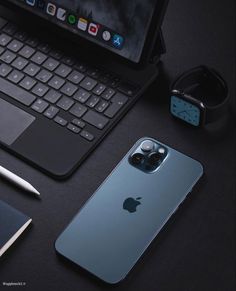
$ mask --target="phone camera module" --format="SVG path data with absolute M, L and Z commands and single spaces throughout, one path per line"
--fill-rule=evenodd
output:
M 129 163 L 136 168 L 148 174 L 151 174 L 158 170 L 161 165 L 165 160 L 165 157 L 166 159 L 168 153 L 168 149 L 160 144 L 152 140 L 153 139 L 146 139 L 142 140 L 133 153 L 130 154 L 129 159 Z
M 131 162 L 132 164 L 137 166 L 142 164 L 143 163 L 145 158 L 143 154 L 139 153 L 135 153 L 132 157 L 131 155 Z
M 146 141 L 144 141 L 141 146 L 141 150 L 144 152 L 150 152 L 152 151 L 154 147 L 154 143 L 152 141 L 148 140 Z

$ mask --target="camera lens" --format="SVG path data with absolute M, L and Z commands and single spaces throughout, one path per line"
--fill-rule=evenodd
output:
M 150 152 L 152 151 L 154 147 L 154 143 L 152 141 L 148 140 L 144 142 L 143 142 L 141 146 L 142 151 L 145 152 Z
M 131 160 L 132 164 L 137 165 L 143 164 L 142 163 L 144 160 L 144 155 L 140 153 L 135 153 L 131 158 Z
M 148 158 L 148 164 L 153 167 L 156 166 L 158 166 L 161 159 L 161 155 L 159 153 L 155 152 L 154 152 L 150 154 Z

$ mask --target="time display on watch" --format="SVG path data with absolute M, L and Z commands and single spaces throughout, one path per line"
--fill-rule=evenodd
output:
M 171 108 L 170 108 L 172 115 L 192 125 L 197 127 L 200 125 L 201 121 L 201 112 L 200 108 L 193 104 L 189 101 L 185 100 L 181 97 L 175 96 L 171 96 Z

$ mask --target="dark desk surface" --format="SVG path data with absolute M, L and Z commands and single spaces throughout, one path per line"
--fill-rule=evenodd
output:
M 232 121 L 223 131 L 209 130 L 195 130 L 173 120 L 168 112 L 168 104 L 165 90 L 166 80 L 164 76 L 149 89 L 143 97 L 121 122 L 69 180 L 62 182 L 52 180 L 31 167 L 0 149 L 0 160 L 2 165 L 20 174 L 39 189 L 42 194 L 42 201 L 35 199 L 0 180 L 0 198 L 21 210 L 33 218 L 33 227 L 2 257 L 0 265 L 0 290 L 5 290 L 1 282 L 26 282 L 27 290 L 89 291 L 108 290 L 191 291 L 229 291 L 234 290 L 234 176 L 234 129 Z M 71 219 L 101 183 L 136 140 L 143 136 L 151 136 L 201 161 L 205 167 L 205 175 L 191 197 L 155 241 L 144 257 L 127 279 L 119 286 L 111 287 L 98 282 L 80 270 L 59 259 L 54 250 L 54 241 Z M 207 64 L 219 70 L 228 81 L 231 98 L 235 99 L 235 14 L 234 0 L 223 1 L 207 0 L 190 1 L 183 0 L 179 1 L 171 1 L 163 28 L 166 40 L 168 51 L 163 60 L 165 75 L 171 80 L 185 70 L 200 64 Z

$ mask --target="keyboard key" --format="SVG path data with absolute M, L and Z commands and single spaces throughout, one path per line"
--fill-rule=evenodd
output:
M 60 60 L 62 58 L 63 54 L 61 51 L 57 50 L 51 50 L 49 55 L 54 58 L 58 60 Z
M 107 124 L 109 121 L 108 119 L 101 115 L 91 110 L 90 110 L 84 115 L 83 119 L 86 123 L 87 122 L 92 125 L 99 129 L 103 129 Z
M 57 106 L 61 108 L 66 111 L 70 109 L 74 103 L 75 102 L 71 99 L 67 97 L 63 96 L 57 103 Z
M 89 91 L 93 90 L 96 85 L 97 85 L 97 81 L 96 81 L 93 79 L 89 77 L 86 77 L 80 84 L 80 86 L 84 89 L 88 90 Z
M 8 33 L 6 34 L 13 36 L 11 35 L 15 35 L 14 34 L 17 30 L 17 26 L 11 23 L 9 23 L 3 28 L 3 32 Z
M 12 68 L 9 66 L 3 63 L 1 64 L 0 65 L 0 76 L 5 77 L 12 71 Z
M 81 128 L 84 128 L 86 125 L 84 122 L 78 119 L 73 119 L 72 122 L 73 124 Z
M 86 72 L 88 68 L 85 64 L 81 63 L 77 63 L 75 66 L 76 69 L 82 73 L 85 73 Z
M 100 100 L 100 98 L 94 95 L 93 94 L 86 104 L 88 106 L 91 108 L 93 108 L 97 105 Z
M 86 131 L 82 131 L 80 134 L 82 137 L 91 142 L 92 141 L 94 140 L 94 136 L 88 132 Z
M 51 49 L 50 45 L 46 43 L 41 43 L 38 45 L 38 49 L 43 52 L 43 53 L 48 54 Z
M 81 103 L 84 103 L 88 100 L 91 95 L 90 93 L 83 89 L 79 89 L 79 91 L 75 94 L 73 98 Z
M 58 114 L 59 110 L 59 109 L 53 106 L 51 106 L 44 112 L 44 116 L 48 117 L 46 118 L 52 119 Z
M 5 34 L 0 34 L 0 45 L 4 47 L 8 45 L 12 39 L 11 37 Z
M 16 84 L 18 83 L 23 79 L 24 75 L 24 74 L 17 70 L 13 70 L 8 76 L 7 79 Z
M 37 74 L 36 79 L 44 83 L 47 83 L 51 78 L 53 76 L 52 73 L 48 72 L 50 71 L 44 70 L 42 70 Z
M 110 81 L 108 82 L 109 86 L 111 86 L 113 88 L 117 88 L 117 87 L 119 84 L 121 80 L 119 77 L 116 77 L 114 78 Z
M 48 84 L 48 85 L 57 90 L 58 90 L 64 85 L 65 81 L 65 80 L 57 76 L 56 76 L 52 78 Z
M 110 104 L 106 101 L 102 100 L 103 101 L 100 101 L 96 108 L 96 112 L 97 110 L 100 114 L 101 113 L 105 111 L 109 105 Z
M 30 63 L 24 70 L 24 72 L 32 77 L 33 77 L 40 71 L 40 67 L 32 63 Z
M 104 115 L 110 118 L 113 118 L 122 108 L 128 100 L 128 96 L 127 98 L 125 95 L 118 93 L 113 97 L 112 102 L 112 103 L 109 107 L 105 112 Z
M 68 80 L 75 84 L 79 84 L 83 79 L 84 78 L 84 74 L 81 73 L 77 71 L 73 71 L 68 77 Z
M 33 94 L 31 94 L 17 86 L 4 79 L 0 77 L 0 92 L 7 95 L 17 101 L 27 106 L 31 105 L 36 98 Z
M 0 55 L 6 50 L 4 48 L 0 46 Z
M 81 131 L 81 129 L 70 123 L 67 127 L 69 130 L 77 134 Z
M 8 44 L 7 48 L 12 51 L 16 53 L 17 52 L 23 47 L 23 43 L 17 40 L 13 40 Z
M 88 75 L 93 78 L 98 78 L 99 77 L 101 73 L 100 70 L 96 69 L 88 69 L 87 71 L 87 75 Z
M 67 82 L 61 89 L 61 92 L 70 97 L 75 94 L 75 93 L 78 89 L 78 87 L 71 83 Z
M 29 77 L 25 77 L 20 83 L 19 85 L 23 88 L 27 90 L 31 90 L 33 87 L 37 82 L 33 79 Z
M 64 78 L 66 78 L 72 70 L 71 68 L 63 64 L 62 64 L 56 69 L 55 73 L 60 76 Z
M 102 80 L 102 78 L 106 78 L 108 81 L 109 82 L 117 77 L 112 73 L 108 72 L 105 72 L 101 77 L 100 79 Z
M 120 93 L 118 93 L 112 98 L 111 102 L 114 103 L 119 103 L 122 107 L 129 99 L 128 97 Z
M 47 58 L 48 57 L 44 54 L 40 52 L 36 52 L 31 58 L 32 61 L 39 65 L 43 64 L 44 62 Z
M 25 58 L 28 59 L 35 53 L 35 50 L 32 48 L 28 46 L 24 46 L 19 52 L 19 56 L 20 55 Z
M 109 88 L 107 89 L 103 92 L 102 96 L 105 100 L 109 100 L 114 96 L 115 92 L 113 89 Z
M 75 63 L 75 59 L 72 57 L 65 56 L 62 58 L 62 62 L 70 66 L 73 66 Z
M 83 116 L 87 110 L 88 109 L 84 106 L 78 103 L 77 103 L 71 108 L 70 113 L 79 118 Z
M 117 88 L 119 91 L 127 95 L 132 97 L 133 96 L 138 92 L 139 88 L 139 87 L 129 83 L 125 82 L 121 82 Z
M 42 97 L 46 94 L 49 89 L 48 87 L 43 84 L 39 83 L 33 88 L 32 93 L 33 93 L 38 96 L 41 97 Z
M 56 60 L 52 58 L 48 58 L 50 59 L 47 59 L 43 65 L 43 67 L 50 71 L 54 71 L 59 65 L 59 62 Z
M 37 99 L 39 100 L 36 100 L 34 104 L 31 107 L 33 110 L 39 113 L 43 113 L 48 106 L 49 104 L 43 100 L 41 99 Z
M 6 51 L 1 55 L 0 60 L 1 60 L 6 63 L 9 64 L 13 62 L 16 57 L 16 55 L 14 53 L 7 50 L 8 51 Z
M 34 37 L 31 37 L 27 39 L 26 43 L 32 47 L 34 47 L 38 46 L 39 40 L 38 39 Z
M 66 120 L 59 116 L 56 116 L 54 119 L 54 121 L 58 124 L 62 126 L 66 126 L 68 122 Z
M 21 57 L 18 57 L 12 64 L 13 67 L 19 70 L 23 70 L 28 63 L 29 62 L 25 59 Z
M 102 83 L 106 84 L 110 81 L 111 77 L 112 76 L 108 73 L 103 73 L 105 74 L 100 75 L 99 79 Z
M 93 93 L 99 96 L 103 93 L 106 88 L 106 86 L 102 84 L 99 84 L 94 88 Z
M 60 99 L 62 95 L 58 92 L 54 90 L 51 89 L 44 97 L 44 99 L 53 104 L 57 102 Z
M 15 38 L 21 41 L 25 41 L 27 37 L 27 33 L 24 31 L 16 31 L 16 33 L 14 35 Z

